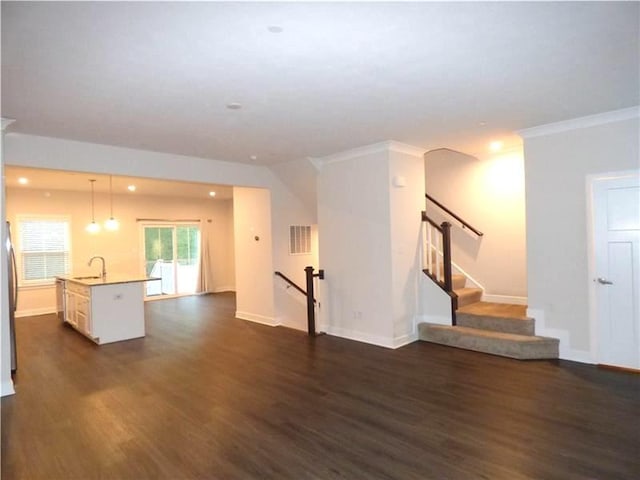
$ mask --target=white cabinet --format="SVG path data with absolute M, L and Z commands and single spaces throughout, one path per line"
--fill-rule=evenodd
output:
M 65 319 L 69 324 L 88 337 L 92 338 L 91 288 L 86 286 L 71 282 L 67 282 L 66 286 Z
M 78 331 L 98 344 L 108 343 L 145 336 L 143 283 L 137 281 L 110 283 L 106 280 L 99 284 L 88 285 L 81 282 L 66 279 L 65 295 L 65 321 Z

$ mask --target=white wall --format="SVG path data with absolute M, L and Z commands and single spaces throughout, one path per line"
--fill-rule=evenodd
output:
M 422 150 L 389 142 L 358 149 L 322 159 L 322 165 L 318 180 L 318 206 L 320 262 L 326 273 L 322 283 L 320 323 L 332 334 L 389 347 L 395 347 L 407 342 L 412 334 L 417 306 L 417 276 L 414 262 L 418 245 L 423 188 Z M 393 176 L 404 176 L 406 187 L 392 189 Z
M 462 228 L 459 222 L 444 213 L 431 202 L 427 200 L 427 213 L 439 223 L 446 220 L 452 223 L 452 259 L 485 288 L 485 300 L 526 303 L 527 290 L 526 277 L 526 237 L 525 214 L 524 161 L 522 152 L 518 150 L 486 156 L 481 159 L 449 150 L 443 149 L 430 152 L 425 155 L 425 176 L 426 192 L 483 233 L 482 238 Z
M 267 168 L 237 163 L 119 147 L 15 133 L 7 133 L 5 139 L 5 161 L 7 165 L 16 165 L 29 167 L 130 176 L 234 185 L 270 187 L 273 175 Z
M 90 269 L 87 265 L 88 259 L 95 255 L 103 256 L 106 261 L 107 272 L 113 274 L 139 275 L 144 273 L 143 262 L 144 253 L 141 247 L 141 227 L 136 218 L 173 219 L 199 219 L 201 227 L 210 220 L 209 250 L 211 254 L 212 291 L 234 290 L 233 238 L 233 213 L 231 200 L 171 198 L 136 194 L 113 195 L 114 216 L 120 221 L 119 231 L 102 231 L 94 235 L 87 233 L 84 228 L 90 220 L 90 198 L 87 193 L 56 190 L 45 191 L 31 188 L 7 188 L 6 217 L 14 226 L 14 241 L 17 241 L 17 215 L 69 215 L 71 227 L 71 267 L 74 274 L 83 275 L 96 273 L 98 267 L 94 264 Z M 55 286 L 40 286 L 20 288 L 17 316 L 42 314 L 56 311 Z M 95 198 L 95 213 L 97 223 L 109 217 L 109 195 L 96 193 Z
M 234 187 L 234 222 L 236 281 L 237 290 L 236 299 L 236 317 L 270 325 L 277 325 L 274 298 L 274 281 L 273 268 L 270 194 L 268 190 L 255 188 Z
M 419 297 L 422 291 L 419 287 L 419 281 L 424 275 L 421 268 L 421 231 L 422 225 L 421 212 L 424 207 L 424 164 L 421 152 L 407 153 L 391 149 L 389 153 L 389 176 L 387 182 L 390 210 L 391 262 L 391 284 L 393 304 L 392 316 L 394 323 L 393 339 L 397 346 L 415 339 L 415 318 L 418 312 Z
M 586 175 L 634 169 L 640 167 L 639 138 L 640 127 L 636 109 L 635 118 L 618 119 L 625 116 L 615 112 L 523 131 L 525 155 L 527 216 L 527 243 L 529 311 L 548 328 L 567 332 L 568 345 L 561 345 L 561 357 L 579 360 L 588 360 L 592 340 L 589 331 L 588 290 L 587 210 Z
M 277 164 L 270 167 L 270 169 L 287 187 L 295 196 L 301 200 L 312 217 L 313 223 L 317 223 L 317 182 L 318 170 L 311 159 L 306 158 Z

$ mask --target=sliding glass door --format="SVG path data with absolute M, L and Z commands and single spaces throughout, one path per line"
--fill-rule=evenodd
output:
M 198 225 L 188 224 L 142 224 L 143 235 L 145 274 L 150 277 L 160 278 L 162 280 L 147 282 L 146 296 L 194 294 L 197 290 L 200 259 L 200 230 Z

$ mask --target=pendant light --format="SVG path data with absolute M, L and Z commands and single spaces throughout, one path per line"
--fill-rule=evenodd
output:
M 92 221 L 86 226 L 86 231 L 92 234 L 97 234 L 100 230 L 100 225 L 95 222 L 94 207 L 94 185 L 95 179 L 90 179 L 89 181 L 91 185 L 91 203 Z
M 110 209 L 110 217 L 105 223 L 105 227 L 107 230 L 114 231 L 119 229 L 119 222 L 114 218 L 113 213 L 113 204 L 112 181 L 112 177 L 110 174 L 109 179 L 109 187 Z

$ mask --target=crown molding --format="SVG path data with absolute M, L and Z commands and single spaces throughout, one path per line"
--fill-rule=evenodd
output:
M 391 152 L 402 153 L 422 157 L 425 153 L 427 149 L 391 140 L 355 148 L 334 154 L 322 157 L 309 157 L 309 160 L 319 169 L 324 165 L 349 160 L 358 157 L 383 152 Z
M 548 124 L 519 130 L 517 132 L 522 138 L 531 138 L 553 134 L 582 128 L 586 128 L 640 117 L 640 106 L 611 111 Z
M 1 130 L 3 131 L 10 125 L 15 122 L 15 119 L 6 118 L 2 117 L 3 118 L 0 118 L 1 123 L 0 121 Z

